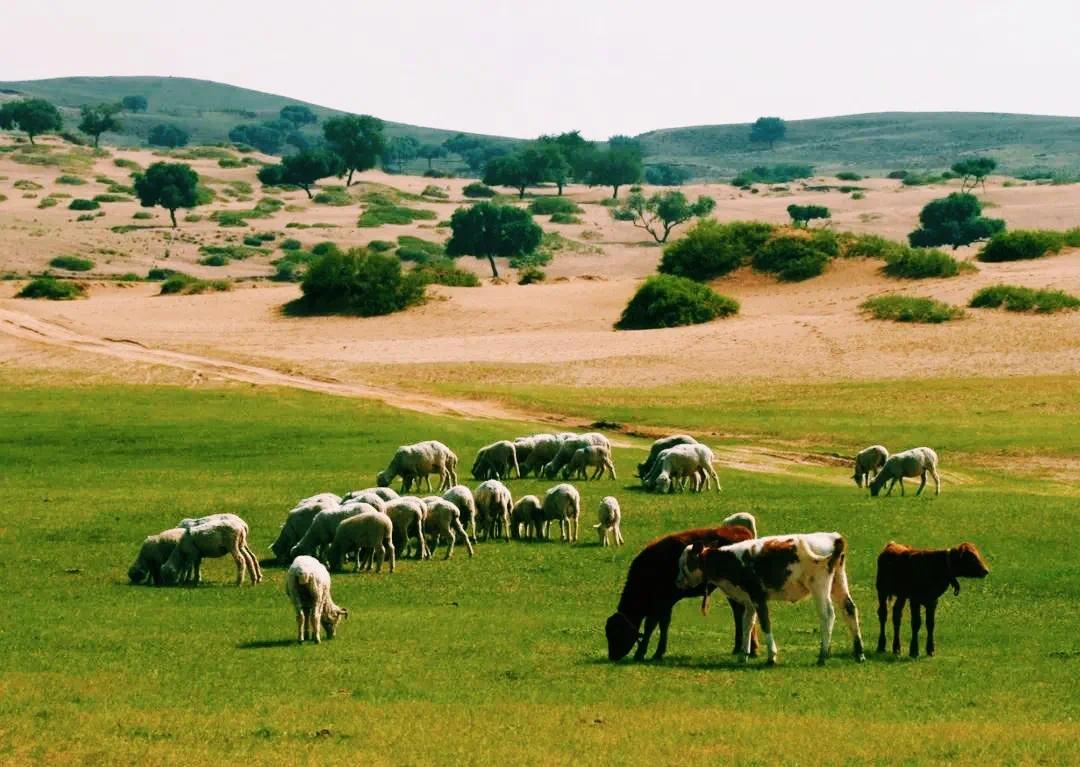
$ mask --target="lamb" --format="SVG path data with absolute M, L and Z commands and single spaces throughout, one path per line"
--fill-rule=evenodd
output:
M 481 448 L 478 452 L 472 468 L 472 478 L 479 480 L 494 479 L 499 480 L 511 478 L 511 471 L 520 479 L 521 475 L 515 443 L 508 440 L 501 440 Z
M 679 434 L 658 439 L 653 442 L 648 456 L 644 462 L 638 464 L 637 471 L 637 476 L 643 480 L 648 477 L 660 453 L 669 448 L 677 445 L 686 444 L 697 444 L 697 440 L 688 435 L 683 434 Z
M 475 499 L 471 490 L 466 485 L 456 485 L 443 493 L 442 498 L 452 503 L 458 508 L 463 527 L 470 532 L 472 541 L 476 543 L 478 518 Z
M 433 553 L 443 536 L 448 539 L 449 543 L 445 559 L 450 559 L 459 533 L 462 537 L 471 558 L 474 554 L 473 546 L 460 520 L 460 512 L 457 506 L 444 499 L 435 496 L 423 499 L 427 508 L 424 529 L 424 533 L 433 537 L 433 542 L 429 549 Z
M 341 619 L 348 616 L 348 610 L 337 606 L 331 598 L 331 576 L 322 563 L 310 556 L 300 556 L 295 559 L 286 573 L 285 591 L 295 608 L 299 643 L 303 643 L 307 639 L 312 639 L 316 643 L 321 643 L 321 630 L 325 628 L 328 638 L 334 638 L 337 625 Z
M 874 477 L 889 458 L 888 450 L 883 445 L 872 445 L 859 452 L 854 459 L 854 473 L 852 477 L 858 487 L 862 488 L 864 481 L 868 483 Z
M 519 499 L 512 509 L 510 519 L 510 538 L 515 539 L 520 539 L 523 526 L 527 538 L 538 537 L 538 531 L 534 529 L 535 521 L 541 513 L 542 505 L 538 497 L 530 494 Z
M 425 482 L 430 492 L 431 488 L 429 476 L 437 473 L 440 478 L 439 491 L 444 490 L 457 483 L 456 466 L 458 461 L 457 457 L 450 449 L 440 442 L 433 440 L 400 447 L 396 451 L 388 467 L 377 474 L 377 484 L 381 487 L 387 487 L 398 476 L 402 477 L 402 493 L 408 492 L 415 480 L 418 486 L 421 479 Z
M 135 561 L 128 571 L 128 577 L 132 583 L 141 584 L 149 578 L 154 585 L 162 585 L 161 568 L 169 558 L 178 543 L 185 532 L 184 528 L 176 527 L 145 538 Z M 189 577 L 191 573 L 181 574 L 181 581 L 185 580 L 185 576 Z
M 902 495 L 904 495 L 903 479 L 921 476 L 921 482 L 915 496 L 920 495 L 926 484 L 927 472 L 933 477 L 935 484 L 935 495 L 940 495 L 940 479 L 938 471 L 938 457 L 935 451 L 927 447 L 918 447 L 890 456 L 885 462 L 881 470 L 868 485 L 871 496 L 876 497 L 886 482 L 890 482 L 886 495 L 891 495 L 894 486 L 899 481 Z
M 722 521 L 721 526 L 738 526 L 743 527 L 750 531 L 752 538 L 758 538 L 757 532 L 756 519 L 750 512 L 739 512 L 729 516 Z
M 985 578 L 990 570 L 975 544 L 966 542 L 947 550 L 918 550 L 891 540 L 879 555 L 877 563 L 876 586 L 878 597 L 878 615 L 880 627 L 877 652 L 885 652 L 888 599 L 895 597 L 893 609 L 893 654 L 900 654 L 900 631 L 905 600 L 910 601 L 912 628 L 909 656 L 915 658 L 919 653 L 918 634 L 921 626 L 920 607 L 925 606 L 927 631 L 926 654 L 933 657 L 935 651 L 934 636 L 937 602 L 951 584 L 956 596 L 961 591 L 957 577 Z
M 613 480 L 617 479 L 611 453 L 610 448 L 600 445 L 592 445 L 580 448 L 574 452 L 569 462 L 563 469 L 563 479 L 568 479 L 572 475 L 581 479 L 586 479 L 586 468 L 596 468 L 590 479 L 595 480 L 601 477 L 606 470 Z
M 314 517 L 321 511 L 336 508 L 340 505 L 341 498 L 335 494 L 327 493 L 301 500 L 288 514 L 277 539 L 270 546 L 279 564 L 285 565 L 292 561 L 290 551 L 308 530 Z
M 610 450 L 610 442 L 604 435 L 597 432 L 592 432 L 575 436 L 569 436 L 562 441 L 556 454 L 543 468 L 543 476 L 549 479 L 555 478 L 558 473 L 571 459 L 574 453 L 580 448 L 592 446 L 604 446 Z
M 617 499 L 612 496 L 606 496 L 601 501 L 598 512 L 599 523 L 593 526 L 597 530 L 600 540 L 600 545 L 604 547 L 609 546 L 608 537 L 609 530 L 613 533 L 615 544 L 622 546 L 624 542 L 621 532 L 621 511 Z
M 396 561 L 396 553 L 393 541 L 393 525 L 390 516 L 368 505 L 362 512 L 341 522 L 336 529 L 330 551 L 330 570 L 335 572 L 340 570 L 343 560 L 353 552 L 357 552 L 356 566 L 355 571 L 370 570 L 374 558 L 376 566 L 376 572 L 380 572 L 384 558 L 388 553 L 390 573 L 394 573 Z
M 710 481 L 714 481 L 719 492 L 720 482 L 712 465 L 714 458 L 713 452 L 707 446 L 699 444 L 682 444 L 665 450 L 660 453 L 645 483 L 646 487 L 662 492 L 674 493 L 675 481 L 681 479 L 692 479 L 694 483 L 693 490 L 698 493 L 702 488 L 701 480 L 704 476 L 704 489 L 708 489 Z
M 162 580 L 168 584 L 176 583 L 180 575 L 189 568 L 194 569 L 196 585 L 201 582 L 201 560 L 205 557 L 214 558 L 230 554 L 237 565 L 237 586 L 242 585 L 245 573 L 249 573 L 252 585 L 262 581 L 262 575 L 258 560 L 248 547 L 248 525 L 238 516 L 231 514 L 220 514 L 202 524 L 194 525 L 186 529 L 167 560 L 161 569 Z
M 303 555 L 311 555 L 324 560 L 328 558 L 330 546 L 334 538 L 338 525 L 346 519 L 372 508 L 369 504 L 359 503 L 351 503 L 336 508 L 320 511 L 312 520 L 308 529 L 301 538 L 292 548 L 289 554 L 291 558 Z
M 414 497 L 403 497 L 386 503 L 385 513 L 391 518 L 393 526 L 393 539 L 394 547 L 401 557 L 407 557 L 410 539 L 414 534 L 418 541 L 416 551 L 416 559 L 426 559 L 430 557 L 423 532 L 423 524 L 427 511 L 426 504 Z
M 574 544 L 578 538 L 578 526 L 580 514 L 580 495 L 578 491 L 573 485 L 562 483 L 548 490 L 546 494 L 538 517 L 534 518 L 536 537 L 545 537 L 550 538 L 550 530 L 549 523 L 554 520 L 558 520 L 560 524 L 560 540 Z
M 509 540 L 510 534 L 510 517 L 513 506 L 512 496 L 508 488 L 501 482 L 495 479 L 484 481 L 475 492 L 476 508 L 485 540 L 497 537 L 501 533 L 504 539 Z
M 526 477 L 531 473 L 535 473 L 538 478 L 544 466 L 556 456 L 562 443 L 558 435 L 542 433 L 515 440 L 515 447 L 518 457 L 521 477 Z

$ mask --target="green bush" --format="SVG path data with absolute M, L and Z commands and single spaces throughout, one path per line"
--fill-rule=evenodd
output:
M 63 255 L 55 257 L 49 262 L 51 267 L 72 271 L 83 272 L 91 270 L 95 265 L 93 260 L 71 255 Z
M 138 220 L 149 220 L 154 218 L 153 214 L 148 211 L 136 211 L 132 216 L 133 219 Z
M 886 264 L 881 271 L 888 276 L 909 279 L 920 279 L 934 277 L 952 277 L 963 271 L 970 271 L 973 267 L 969 264 L 959 261 L 950 255 L 938 249 L 903 248 L 885 256 Z
M 429 178 L 445 178 L 452 177 L 452 174 L 446 172 L 438 169 L 426 169 L 422 175 Z
M 402 235 L 397 238 L 397 244 L 399 248 L 409 247 L 422 250 L 430 256 L 437 257 L 441 256 L 445 254 L 445 246 L 441 243 L 425 240 L 421 238 L 409 235 Z
M 341 207 L 350 205 L 354 202 L 348 193 L 343 190 L 322 190 L 314 195 L 313 202 L 318 204 Z
M 75 198 L 68 204 L 68 209 L 76 211 L 85 211 L 96 210 L 100 208 L 100 204 L 93 200 L 79 198 Z
M 338 249 L 335 243 L 328 241 L 323 241 L 312 247 L 310 252 L 315 256 L 322 256 L 335 251 Z
M 996 234 L 987 242 L 977 256 L 978 260 L 985 262 L 998 262 L 1033 259 L 1057 253 L 1066 245 L 1066 236 L 1061 232 L 1046 230 L 1013 230 Z
M 863 177 L 858 173 L 850 171 L 842 171 L 837 173 L 835 177 L 839 180 L 852 181 L 857 181 L 862 180 Z
M 865 194 L 860 191 L 856 191 L 851 194 L 851 200 L 860 200 L 865 199 Z
M 55 183 L 67 185 L 83 185 L 87 182 L 82 178 L 77 176 L 64 174 L 57 177 Z
M 885 238 L 878 235 L 868 234 L 855 234 L 846 232 L 839 235 L 841 242 L 841 256 L 852 258 L 870 258 L 885 259 L 890 255 L 905 252 L 908 246 Z
M 13 188 L 25 191 L 39 191 L 43 189 L 42 185 L 27 179 L 16 180 L 13 184 Z
M 724 224 L 711 219 L 703 219 L 693 226 L 683 238 L 666 246 L 658 268 L 663 273 L 698 280 L 710 280 L 728 273 L 749 262 L 755 252 L 765 244 L 775 231 L 774 225 L 761 222 L 735 222 Z
M 223 157 L 217 161 L 218 167 L 225 169 L 232 169 L 245 167 L 245 164 L 241 161 L 231 157 Z
M 549 219 L 550 223 L 557 224 L 581 224 L 583 220 L 579 217 L 571 214 L 563 213 L 553 213 Z
M 385 224 L 406 225 L 418 220 L 433 220 L 438 217 L 434 212 L 424 209 L 415 209 L 392 204 L 386 205 L 372 204 L 358 218 L 357 226 L 363 228 L 372 228 L 381 226 Z
M 155 267 L 149 270 L 147 276 L 147 280 L 154 281 L 161 281 L 167 279 L 177 273 L 174 269 Z
M 230 262 L 230 259 L 223 255 L 219 254 L 206 255 L 197 262 L 202 265 L 217 267 L 224 266 Z
M 552 259 L 551 250 L 541 249 L 532 252 L 515 256 L 509 259 L 509 264 L 513 269 L 521 270 L 531 268 L 536 268 L 548 265 Z
M 262 239 L 256 235 L 252 234 L 250 235 L 245 235 L 243 239 L 243 244 L 247 246 L 254 247 L 260 247 L 263 243 Z
M 624 310 L 615 327 L 621 330 L 633 330 L 672 327 L 702 323 L 734 314 L 739 310 L 739 304 L 735 300 L 718 294 L 707 286 L 686 278 L 663 274 L 648 278 L 636 292 Z
M 77 223 L 78 222 L 92 221 L 96 218 L 96 214 L 85 213 L 87 214 L 81 214 L 75 219 Z
M 626 208 L 618 208 L 610 211 L 612 218 L 616 221 L 631 222 L 636 221 L 637 215 L 633 210 Z
M 266 251 L 260 248 L 255 248 L 245 245 L 228 244 L 224 245 L 204 245 L 199 248 L 200 253 L 206 256 L 219 256 L 229 260 L 243 260 L 250 257 L 264 255 Z
M 481 284 L 475 273 L 459 268 L 453 260 L 445 257 L 431 260 L 414 268 L 411 273 L 425 284 L 439 284 L 454 287 L 476 287 Z M 401 248 L 398 252 L 399 257 L 405 248 Z
M 859 307 L 876 319 L 915 323 L 941 323 L 962 317 L 964 313 L 962 309 L 933 299 L 892 294 L 867 299 Z
M 134 172 L 142 171 L 142 166 L 138 163 L 132 160 L 124 158 L 114 158 L 113 163 L 115 166 Z
M 449 196 L 445 190 L 435 185 L 428 185 L 421 193 L 422 196 L 438 199 L 447 199 Z
M 813 173 L 813 166 L 801 164 L 779 164 L 771 166 L 758 166 L 741 172 L 731 181 L 732 185 L 741 187 L 756 183 L 765 183 L 769 184 L 784 183 L 798 179 L 811 177 Z
M 271 278 L 272 281 L 281 282 L 299 282 L 303 277 L 303 270 L 302 265 L 292 261 L 282 260 L 275 264 L 275 271 Z
M 830 256 L 811 239 L 793 235 L 779 235 L 768 241 L 763 247 L 753 254 L 752 263 L 755 270 L 776 274 L 779 279 L 786 281 L 800 281 L 819 275 L 824 271 Z
M 377 252 L 383 252 L 394 249 L 396 247 L 395 243 L 383 240 L 373 240 L 366 245 L 371 250 Z
M 542 270 L 533 266 L 529 266 L 519 270 L 518 285 L 525 285 L 543 282 L 546 278 L 546 273 Z
M 1065 246 L 1070 247 L 1080 247 L 1080 227 L 1075 227 L 1065 231 L 1063 237 Z
M 279 244 L 280 249 L 288 251 L 289 250 L 297 250 L 301 248 L 302 244 L 300 241 L 293 238 L 287 238 Z
M 431 258 L 430 254 L 422 249 L 411 246 L 402 246 L 397 249 L 396 254 L 397 258 L 403 261 L 413 262 L 419 264 L 427 263 Z
M 123 195 L 105 193 L 96 195 L 93 199 L 94 202 L 103 203 L 110 203 L 127 202 L 132 201 L 130 197 Z
M 549 196 L 544 196 L 533 199 L 529 206 L 529 211 L 535 215 L 550 215 L 559 213 L 564 214 L 578 214 L 583 212 L 581 207 L 571 200 L 565 197 Z
M 286 306 L 286 311 L 293 314 L 346 314 L 364 316 L 382 315 L 402 310 L 423 300 L 425 287 L 420 279 L 402 272 L 400 261 L 395 257 L 357 248 L 344 253 L 337 251 L 321 257 L 310 266 L 301 284 L 303 296 Z
M 1080 308 L 1080 298 L 1059 290 L 1039 290 L 1018 286 L 1000 284 L 983 288 L 976 292 L 968 304 L 973 308 L 996 308 L 1004 306 L 1007 310 L 1019 312 L 1035 311 L 1041 313 L 1049 313 Z
M 480 182 L 473 182 L 466 185 L 463 189 L 463 196 L 471 198 L 493 198 L 496 194 L 496 190 Z
M 59 201 L 55 198 L 51 196 L 40 199 L 37 208 L 42 209 L 46 209 L 57 205 Z
M 40 277 L 30 281 L 16 296 L 22 298 L 57 300 L 71 300 L 83 297 L 85 293 L 85 287 L 79 283 L 47 277 Z
M 232 290 L 232 283 L 227 280 L 204 280 L 183 273 L 175 272 L 166 278 L 162 284 L 160 290 L 160 295 L 191 295 L 209 292 L 226 292 Z
M 902 180 L 907 177 L 910 173 L 910 171 L 903 169 L 890 171 L 885 178 L 896 180 Z

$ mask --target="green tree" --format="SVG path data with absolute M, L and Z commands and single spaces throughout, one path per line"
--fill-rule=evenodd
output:
M 1005 229 L 1004 220 L 983 217 L 981 202 L 971 193 L 955 192 L 946 197 L 931 201 L 922 210 L 919 216 L 921 227 L 911 232 L 908 237 L 910 244 L 915 247 L 931 247 L 951 245 L 954 250 L 960 246 L 986 239 Z
M 471 206 L 459 208 L 451 217 L 452 236 L 446 245 L 446 255 L 456 258 L 465 254 L 488 259 L 494 277 L 499 277 L 495 257 L 510 257 L 532 253 L 540 244 L 543 232 L 527 211 L 510 205 L 500 205 L 489 202 L 481 202 Z
M 547 179 L 548 157 L 542 150 L 530 147 L 512 154 L 494 158 L 487 163 L 482 180 L 485 184 L 511 187 L 518 190 L 519 198 L 523 198 L 527 187 L 536 185 Z
M 148 107 L 148 101 L 146 97 L 141 95 L 129 95 L 122 98 L 120 103 L 124 110 L 135 113 L 140 112 L 145 112 Z
M 134 180 L 134 189 L 143 207 L 161 206 L 169 211 L 173 228 L 177 226 L 175 211 L 179 208 L 191 209 L 198 205 L 197 187 L 199 178 L 197 173 L 187 164 L 158 162 L 149 166 L 145 172 L 136 176 Z
M 786 125 L 785 121 L 778 117 L 760 117 L 751 125 L 750 137 L 750 141 L 756 143 L 767 143 L 771 150 L 776 142 L 786 137 Z
M 301 187 L 310 199 L 313 197 L 309 187 L 320 179 L 341 174 L 342 162 L 340 158 L 330 150 L 322 148 L 315 148 L 301 151 L 284 158 L 280 164 L 280 169 L 279 183 L 291 184 Z
M 446 156 L 447 150 L 443 145 L 433 144 L 424 144 L 419 147 L 417 155 L 427 161 L 429 171 L 432 167 L 432 163 L 434 159 L 438 159 Z
M 543 135 L 538 138 L 533 146 L 546 157 L 546 180 L 555 183 L 558 189 L 558 195 L 562 195 L 564 186 L 571 178 L 578 181 L 587 180 L 593 153 L 595 149 L 593 144 L 581 137 L 577 130 L 556 135 Z
M 786 207 L 787 212 L 796 226 L 807 226 L 810 221 L 816 219 L 826 219 L 831 218 L 831 213 L 827 207 L 818 205 L 802 205 L 793 204 Z
M 455 135 L 447 139 L 443 143 L 443 147 L 450 153 L 456 154 L 464 159 L 464 154 L 469 151 L 479 148 L 483 142 L 479 139 L 459 132 Z
M 382 121 L 369 115 L 347 115 L 329 119 L 323 125 L 324 136 L 329 147 L 341 158 L 343 175 L 346 175 L 346 186 L 351 186 L 354 172 L 362 172 L 375 166 L 385 147 Z
M 690 172 L 680 166 L 664 163 L 658 163 L 660 164 L 650 165 L 645 168 L 645 179 L 647 183 L 659 186 L 678 186 L 684 183 L 690 176 Z
M 404 173 L 404 163 L 417 157 L 421 146 L 418 140 L 410 136 L 397 136 L 388 141 L 382 155 L 383 168 L 396 164 L 398 173 Z
M 506 156 L 511 153 L 506 147 L 488 143 L 483 143 L 475 147 L 467 150 L 461 157 L 473 172 L 480 173 L 485 170 L 487 166 L 493 159 Z
M 35 136 L 52 131 L 60 131 L 63 125 L 60 113 L 52 103 L 42 99 L 32 98 L 8 102 L 0 106 L 0 129 L 10 129 L 17 128 L 25 132 L 33 146 Z
M 81 120 L 78 126 L 78 130 L 93 137 L 93 147 L 98 147 L 100 135 L 105 132 L 117 132 L 121 130 L 121 123 L 116 117 L 122 110 L 121 104 L 100 104 L 95 106 L 87 105 L 81 106 Z
M 178 126 L 167 124 L 159 124 L 152 127 L 148 134 L 147 140 L 150 145 L 171 148 L 181 147 L 186 145 L 189 141 L 189 137 L 188 133 Z
M 341 313 L 367 316 L 386 315 L 422 301 L 425 291 L 423 281 L 417 277 L 402 272 L 400 260 L 392 255 L 371 252 L 364 248 L 351 249 L 344 253 L 334 246 L 315 261 L 307 271 L 301 285 L 303 296 L 296 307 L 303 313 Z
M 300 105 L 288 105 L 281 108 L 279 113 L 280 119 L 288 122 L 295 128 L 299 128 L 305 125 L 315 124 L 319 118 L 306 106 Z
M 951 166 L 952 171 L 960 176 L 962 181 L 961 192 L 965 192 L 968 188 L 973 189 L 978 185 L 982 184 L 985 192 L 985 178 L 997 168 L 997 160 L 988 157 L 962 159 Z
M 266 124 L 241 124 L 233 127 L 229 132 L 228 136 L 230 141 L 237 144 L 244 144 L 252 147 L 266 154 L 276 154 L 281 148 L 285 139 L 285 134 L 274 125 Z
M 589 178 L 590 185 L 613 186 L 613 199 L 617 199 L 618 190 L 621 185 L 638 183 L 643 175 L 642 152 L 640 143 L 627 137 L 616 136 L 609 139 L 607 149 L 595 153 L 590 163 Z
M 632 192 L 620 209 L 612 212 L 614 216 L 632 221 L 635 227 L 644 229 L 659 243 L 665 243 L 671 231 L 677 226 L 695 217 L 706 217 L 715 207 L 715 200 L 707 196 L 699 196 L 696 202 L 691 203 L 681 191 L 669 191 L 662 193 L 657 193 L 647 198 L 640 192 Z

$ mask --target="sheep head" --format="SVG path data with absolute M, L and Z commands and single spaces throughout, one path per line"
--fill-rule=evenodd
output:
M 378 487 L 389 487 L 394 478 L 395 477 L 385 470 L 378 473 L 376 479 Z
M 334 638 L 336 631 L 336 627 L 341 620 L 348 617 L 349 613 L 347 609 L 331 604 L 323 614 L 321 623 L 329 638 Z
M 144 582 L 149 574 L 147 571 L 141 568 L 137 564 L 128 569 L 128 575 L 129 579 L 132 583 L 139 584 Z

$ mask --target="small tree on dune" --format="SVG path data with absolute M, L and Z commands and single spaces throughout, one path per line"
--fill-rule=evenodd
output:
M 145 112 L 148 107 L 148 101 L 146 97 L 141 95 L 129 95 L 122 98 L 120 103 L 124 110 L 135 113 L 140 112 Z
M 170 148 L 182 147 L 188 143 L 189 137 L 188 133 L 178 126 L 167 124 L 161 124 L 153 126 L 148 134 L 147 141 L 152 146 L 160 146 Z
M 647 199 L 642 192 L 632 192 L 619 210 L 611 212 L 616 217 L 630 219 L 635 227 L 644 229 L 659 243 L 665 243 L 671 231 L 677 226 L 695 217 L 706 217 L 715 207 L 715 200 L 707 196 L 700 196 L 696 202 L 691 203 L 681 191 L 670 191 L 655 194 Z
M 519 199 L 523 198 L 527 187 L 539 184 L 546 179 L 548 159 L 540 149 L 530 147 L 508 155 L 493 158 L 487 163 L 482 180 L 484 184 L 513 187 L 519 192 Z
M 481 202 L 472 206 L 460 208 L 451 216 L 452 235 L 446 246 L 446 254 L 452 258 L 467 255 L 488 259 L 494 277 L 499 277 L 495 257 L 510 257 L 532 253 L 540 244 L 543 232 L 526 210 L 509 205 L 500 205 L 488 202 Z
M 161 206 L 169 211 L 173 228 L 177 226 L 175 211 L 180 208 L 191 209 L 198 205 L 197 187 L 199 176 L 188 164 L 158 162 L 149 166 L 145 172 L 136 176 L 134 180 L 134 189 L 143 207 Z
M 989 157 L 979 157 L 961 160 L 952 165 L 951 170 L 961 177 L 961 193 L 980 184 L 985 188 L 985 178 L 997 168 L 997 161 Z
M 931 201 L 922 210 L 919 216 L 921 227 L 911 232 L 908 237 L 910 244 L 915 247 L 932 247 L 951 245 L 954 250 L 960 246 L 989 238 L 1006 228 L 1003 220 L 983 217 L 981 202 L 971 193 L 953 193 L 946 197 Z
M 778 117 L 760 117 L 751 125 L 750 137 L 750 141 L 756 143 L 767 143 L 771 150 L 774 146 L 775 142 L 783 139 L 786 135 L 786 125 L 785 121 Z
M 831 213 L 827 207 L 818 205 L 800 205 L 792 204 L 787 207 L 787 211 L 795 226 L 807 226 L 811 220 L 818 219 L 826 219 L 831 218 Z
M 613 199 L 617 199 L 618 190 L 621 185 L 638 183 L 643 175 L 642 150 L 640 143 L 633 139 L 623 136 L 615 136 L 608 140 L 608 149 L 592 153 L 589 165 L 589 183 L 594 185 L 609 186 L 613 188 Z
M 260 181 L 265 184 L 290 184 L 302 187 L 309 199 L 313 198 L 309 187 L 320 179 L 341 174 L 342 161 L 334 152 L 323 148 L 302 150 L 283 159 L 279 165 L 262 167 L 257 175 Z
M 418 156 L 421 146 L 418 140 L 410 136 L 396 136 L 387 143 L 382 155 L 383 168 L 396 164 L 398 173 L 404 173 L 404 164 Z
M 417 152 L 418 156 L 426 160 L 428 165 L 428 170 L 432 169 L 432 163 L 434 159 L 438 159 L 446 156 L 447 150 L 443 145 L 433 144 L 422 144 Z
M 105 132 L 117 132 L 121 130 L 121 123 L 116 117 L 122 110 L 121 104 L 100 104 L 95 106 L 87 105 L 81 106 L 81 120 L 78 126 L 80 131 L 93 137 L 93 146 L 98 148 L 100 135 Z
M 382 121 L 369 115 L 348 115 L 329 119 L 323 125 L 324 136 L 329 147 L 342 159 L 342 175 L 346 175 L 346 186 L 351 186 L 354 172 L 361 172 L 374 168 L 385 148 Z
M 0 106 L 0 129 L 7 129 L 18 128 L 26 133 L 32 146 L 35 136 L 49 132 L 61 131 L 63 124 L 60 113 L 53 104 L 43 99 L 31 98 L 8 102 Z

